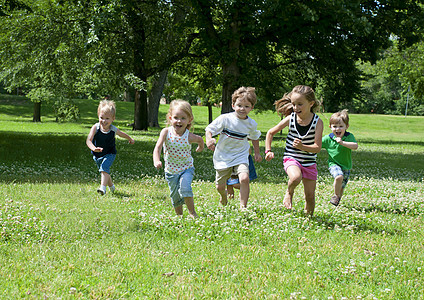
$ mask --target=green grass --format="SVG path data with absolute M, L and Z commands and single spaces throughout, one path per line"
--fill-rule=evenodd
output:
M 359 150 L 353 153 L 354 169 L 340 206 L 336 209 L 327 203 L 332 193 L 332 181 L 326 167 L 326 154 L 323 150 L 318 157 L 319 180 L 317 185 L 316 210 L 313 219 L 305 218 L 302 213 L 304 203 L 301 185 L 296 190 L 293 212 L 286 211 L 282 204 L 282 191 L 286 188 L 287 178 L 282 168 L 285 131 L 282 136 L 276 136 L 273 147 L 278 157 L 274 161 L 255 164 L 260 177 L 252 183 L 248 211 L 240 212 L 236 200 L 223 210 L 218 204 L 218 195 L 213 185 L 214 174 L 211 152 L 194 153 L 196 176 L 193 186 L 196 209 L 201 218 L 195 220 L 175 218 L 162 171 L 156 171 L 152 162 L 152 151 L 160 129 L 152 129 L 147 132 L 132 132 L 128 124 L 132 123 L 133 103 L 119 102 L 115 125 L 135 137 L 136 143 L 131 146 L 123 139 L 118 140 L 118 155 L 111 173 L 119 192 L 101 197 L 95 191 L 100 180 L 85 142 L 89 129 L 96 121 L 96 101 L 78 100 L 81 111 L 81 121 L 74 123 L 56 123 L 50 107 L 42 106 L 42 123 L 32 124 L 32 104 L 21 98 L 0 96 L 0 298 L 38 298 L 118 299 L 122 298 L 187 299 L 240 299 L 422 299 L 424 292 L 423 267 L 424 209 L 424 117 L 414 117 L 370 115 L 351 115 L 351 130 L 359 141 Z M 263 134 L 280 120 L 275 113 L 265 112 L 252 115 Z M 207 109 L 194 106 L 195 132 L 203 135 L 203 129 L 207 124 Z M 323 114 L 325 133 L 329 133 L 328 122 L 329 114 Z M 168 106 L 160 106 L 160 115 L 162 122 Z M 214 118 L 220 111 L 214 108 Z

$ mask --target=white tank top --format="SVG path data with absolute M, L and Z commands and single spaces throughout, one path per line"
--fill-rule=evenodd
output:
M 188 140 L 189 134 L 189 130 L 186 129 L 185 133 L 181 136 L 179 136 L 174 133 L 174 129 L 170 126 L 164 145 L 164 152 L 165 168 L 165 172 L 173 174 L 176 174 L 193 167 L 193 159 L 191 155 L 191 145 Z

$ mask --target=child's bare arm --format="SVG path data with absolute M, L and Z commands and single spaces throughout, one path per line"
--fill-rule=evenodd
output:
M 207 148 L 213 151 L 215 150 L 216 140 L 216 139 L 212 137 L 212 133 L 210 131 L 206 131 L 206 142 Z
M 260 162 L 262 161 L 262 157 L 260 153 L 259 142 L 259 140 L 252 140 L 252 144 L 254 149 L 254 154 L 255 160 L 256 162 Z
M 265 150 L 267 153 L 265 154 L 265 158 L 268 162 L 274 158 L 274 154 L 271 150 L 271 146 L 273 138 L 273 136 L 283 129 L 288 126 L 290 121 L 290 117 L 287 117 L 282 120 L 275 126 L 273 128 L 269 129 L 266 135 L 265 146 Z
M 86 140 L 86 144 L 89 148 L 91 151 L 96 152 L 102 152 L 103 150 L 103 148 L 95 146 L 92 141 L 93 141 L 94 136 L 96 133 L 97 129 L 96 125 L 93 125 Z
M 198 135 L 191 133 L 189 135 L 189 141 L 190 143 L 194 143 L 198 144 L 198 147 L 196 148 L 196 152 L 199 152 L 203 151 L 204 147 L 204 142 L 202 137 Z
M 135 140 L 134 142 L 134 139 L 129 136 L 129 135 L 122 131 L 118 129 L 116 133 L 119 136 L 128 140 L 130 144 L 134 144 Z
M 162 167 L 162 163 L 160 159 L 160 155 L 162 150 L 163 144 L 167 135 L 168 129 L 169 128 L 163 128 L 161 132 L 154 149 L 153 154 L 153 160 L 155 168 L 159 169 Z

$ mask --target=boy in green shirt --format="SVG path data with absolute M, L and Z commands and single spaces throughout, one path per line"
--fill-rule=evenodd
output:
M 336 206 L 338 206 L 345 187 L 348 181 L 352 164 L 351 151 L 358 149 L 358 144 L 353 134 L 346 131 L 349 126 L 349 117 L 346 109 L 332 115 L 329 122 L 332 133 L 323 137 L 322 142 L 322 148 L 326 149 L 328 153 L 328 158 L 329 170 L 334 179 L 334 196 L 331 197 L 330 203 Z

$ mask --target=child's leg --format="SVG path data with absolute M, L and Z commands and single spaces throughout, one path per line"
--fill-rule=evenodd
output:
M 194 204 L 194 200 L 193 197 L 185 197 L 184 200 L 186 205 L 189 212 L 189 215 L 193 218 L 197 218 L 198 216 L 195 210 Z
M 233 199 L 234 197 L 234 190 L 233 185 L 227 185 L 227 196 L 229 199 Z
M 298 166 L 294 165 L 290 165 L 286 170 L 286 174 L 287 173 L 289 178 L 288 183 L 288 187 L 283 202 L 284 206 L 288 209 L 292 209 L 292 200 L 294 193 L 294 191 L 297 186 L 301 181 L 302 179 L 302 175 L 301 170 Z
M 183 214 L 183 208 L 181 204 L 180 206 L 178 206 L 174 207 L 175 212 L 178 216 L 182 216 Z
M 219 192 L 220 196 L 220 203 L 224 206 L 226 206 L 228 202 L 227 200 L 227 196 L 226 185 L 225 183 L 220 183 L 222 184 L 216 184 L 217 191 Z
M 246 208 L 249 197 L 250 191 L 249 178 L 249 174 L 244 172 L 237 175 L 239 176 L 240 186 L 240 204 L 241 208 Z
M 305 198 L 305 213 L 308 215 L 312 216 L 314 211 L 315 205 L 315 198 L 316 180 L 313 180 L 304 178 L 302 181 L 303 181 Z
M 333 185 L 334 189 L 334 193 L 341 199 L 342 193 L 343 175 L 339 175 L 335 177 Z
M 226 168 L 228 169 L 224 169 L 216 170 L 216 188 L 220 195 L 220 203 L 224 206 L 226 206 L 228 202 L 227 199 L 227 189 L 226 191 L 227 184 L 226 184 L 232 173 L 232 168 Z

